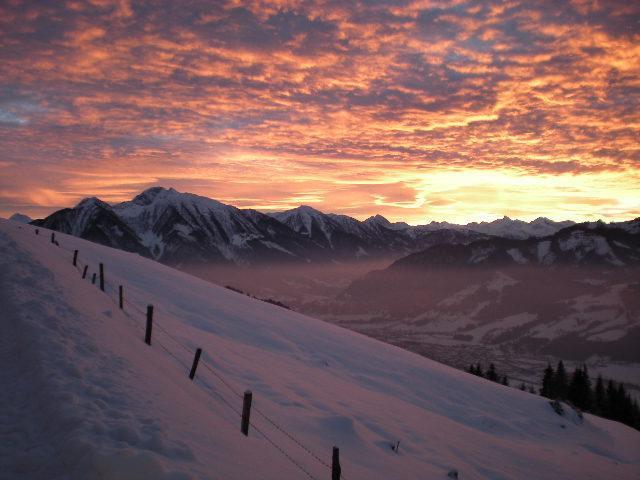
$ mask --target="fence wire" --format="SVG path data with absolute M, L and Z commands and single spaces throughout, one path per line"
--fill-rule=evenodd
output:
M 144 332 L 146 328 L 140 323 L 127 311 L 129 307 L 144 318 L 146 314 L 145 310 L 139 307 L 133 302 L 125 298 L 123 308 L 119 308 L 119 293 L 111 283 L 105 280 L 103 292 L 119 310 L 131 321 L 132 325 Z M 331 470 L 331 466 L 278 423 L 265 413 L 254 405 L 252 409 L 262 418 L 322 466 Z M 282 447 L 251 420 L 249 425 L 292 464 L 309 478 L 313 480 L 318 480 L 302 464 L 297 461 Z M 206 358 L 201 358 L 200 364 L 231 392 L 237 397 L 243 398 L 243 395 L 209 364 Z M 202 389 L 211 397 L 215 396 L 234 413 L 241 416 L 241 412 L 220 393 L 216 389 L 212 388 L 199 378 L 197 381 L 208 388 Z M 186 345 L 154 319 L 153 325 L 167 337 L 191 355 L 194 351 Z M 164 344 L 155 337 L 152 344 L 156 344 L 188 372 L 191 366 L 181 359 Z M 92 274 L 98 275 L 98 269 L 83 261 L 78 254 L 75 267 L 82 274 L 86 265 L 87 269 L 87 279 L 92 278 Z M 68 260 L 72 260 L 76 251 L 65 247 L 56 240 L 50 243 L 71 254 Z M 341 475 L 342 480 L 347 480 L 345 476 Z

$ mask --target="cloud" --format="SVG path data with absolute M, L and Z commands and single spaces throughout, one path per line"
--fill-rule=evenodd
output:
M 115 202 L 159 181 L 251 208 L 282 209 L 303 201 L 330 210 L 364 217 L 375 213 L 412 221 L 450 217 L 467 220 L 514 212 L 583 218 L 640 215 L 638 173 L 640 117 L 640 8 L 629 2 L 547 1 L 543 2 L 462 0 L 454 2 L 374 1 L 359 2 L 238 0 L 231 2 L 138 2 L 96 0 L 67 2 L 5 2 L 0 7 L 0 167 L 5 181 L 0 213 L 19 205 L 44 212 L 96 192 Z M 468 184 L 480 171 L 506 181 L 497 195 L 488 182 Z M 447 194 L 429 178 L 444 178 L 457 189 Z M 538 180 L 535 188 L 516 188 L 524 175 Z M 564 190 L 569 183 L 576 190 L 573 204 Z M 541 185 L 549 196 L 563 201 L 550 202 L 539 195 Z M 622 197 L 621 207 L 607 202 Z M 595 199 L 592 203 L 578 202 L 578 197 Z

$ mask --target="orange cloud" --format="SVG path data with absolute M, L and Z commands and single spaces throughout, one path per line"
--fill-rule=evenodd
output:
M 187 8 L 168 1 L 163 6 L 121 1 L 94 0 L 26 6 L 17 1 L 0 5 L 0 215 L 19 210 L 40 215 L 94 193 L 114 202 L 156 183 L 202 194 L 242 206 L 274 210 L 309 203 L 324 210 L 364 217 L 377 213 L 414 223 L 436 220 L 470 221 L 501 216 L 622 219 L 640 215 L 640 144 L 640 35 L 634 21 L 640 10 L 627 2 L 531 2 L 417 1 L 367 5 L 322 0 L 311 2 L 242 0 L 194 3 Z

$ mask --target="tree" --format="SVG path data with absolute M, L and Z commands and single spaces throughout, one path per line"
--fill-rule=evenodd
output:
M 567 399 L 568 389 L 568 384 L 569 386 L 568 377 L 563 363 L 560 359 L 554 376 L 553 387 L 553 393 L 554 397 L 563 400 Z
M 583 367 L 577 367 L 574 371 L 572 375 L 568 390 L 567 398 L 574 406 L 582 410 L 586 410 L 590 408 L 591 404 L 591 383 L 586 365 L 581 366 Z
M 593 405 L 594 413 L 604 416 L 606 416 L 607 409 L 606 398 L 606 393 L 603 380 L 602 375 L 598 375 L 595 388 L 594 393 Z
M 480 363 L 477 363 L 476 368 L 476 375 L 481 376 L 479 377 L 484 377 L 484 374 Z
M 496 382 L 498 381 L 498 377 L 495 366 L 493 363 L 491 363 L 487 372 L 486 377 L 488 379 L 492 381 Z
M 617 400 L 616 389 L 614 384 L 612 380 L 609 380 L 607 385 L 606 394 L 606 402 L 607 408 L 604 415 L 608 418 L 617 419 Z
M 556 393 L 555 388 L 555 373 L 553 369 L 549 363 L 544 371 L 542 382 L 542 388 L 540 394 L 545 397 L 551 399 L 555 398 Z
M 526 391 L 526 386 L 524 382 L 522 382 L 519 388 L 520 388 L 521 391 Z
M 503 384 L 501 385 L 509 386 L 508 376 L 504 375 L 503 374 L 501 382 Z

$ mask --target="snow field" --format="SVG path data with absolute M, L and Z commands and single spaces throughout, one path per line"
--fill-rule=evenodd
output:
M 557 416 L 542 398 L 497 385 L 346 330 L 229 291 L 137 256 L 57 233 L 61 247 L 52 246 L 44 229 L 36 237 L 33 227 L 2 221 L 0 225 L 2 333 L 2 391 L 1 433 L 13 435 L 0 449 L 0 478 L 308 478 L 292 461 L 297 462 L 313 478 L 330 478 L 330 470 L 284 433 L 288 432 L 323 461 L 330 462 L 332 445 L 340 446 L 343 479 L 444 478 L 453 467 L 465 478 L 637 478 L 640 474 L 640 433 L 620 424 L 586 415 L 584 422 Z M 252 428 L 247 439 L 239 431 L 241 400 L 231 390 L 239 394 L 248 388 L 254 392 L 254 406 L 277 423 L 281 431 L 254 411 L 251 419 L 290 459 Z M 79 248 L 81 261 L 91 265 L 88 280 L 100 261 L 105 264 L 108 297 L 71 267 L 71 252 Z M 145 305 L 155 305 L 154 335 L 151 348 L 142 342 Z M 203 359 L 193 383 L 186 376 L 196 347 L 204 348 Z M 125 309 L 131 316 L 123 315 L 113 301 L 119 284 L 125 285 Z M 399 439 L 401 443 L 397 455 L 389 447 Z

